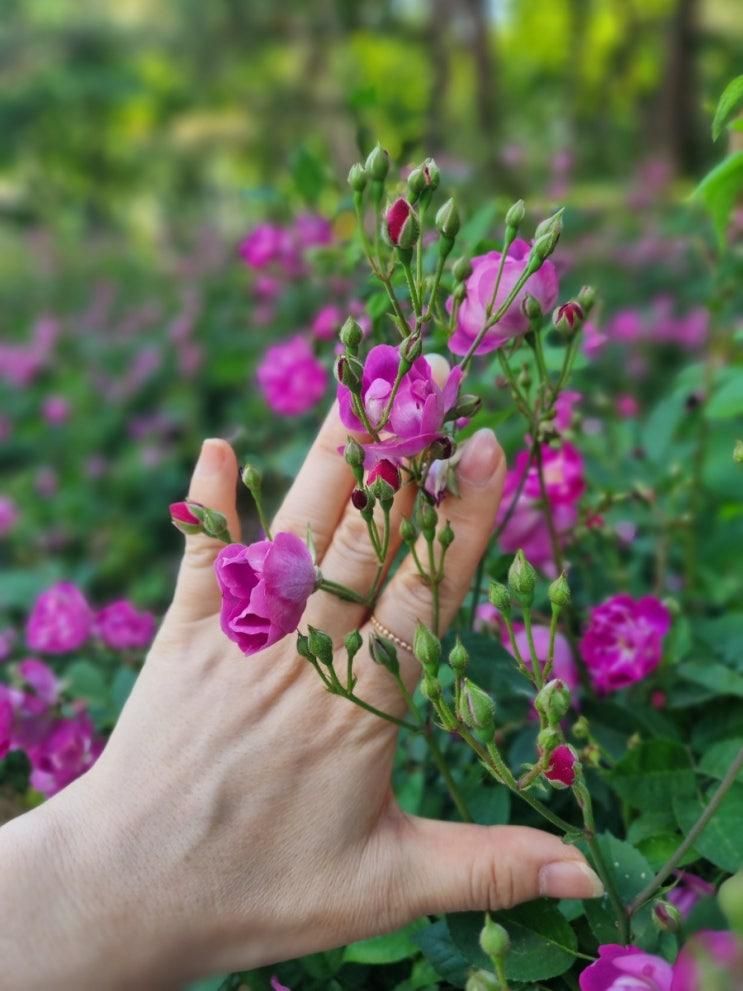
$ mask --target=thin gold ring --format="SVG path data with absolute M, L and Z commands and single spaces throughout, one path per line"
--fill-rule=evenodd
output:
M 373 614 L 370 619 L 371 624 L 378 633 L 386 639 L 390 641 L 397 646 L 405 650 L 412 655 L 414 655 L 413 647 L 408 643 L 394 634 L 376 618 Z

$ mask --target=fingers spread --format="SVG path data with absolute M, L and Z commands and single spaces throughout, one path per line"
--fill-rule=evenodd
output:
M 448 519 L 456 536 L 445 558 L 445 576 L 439 590 L 440 602 L 440 634 L 450 624 L 469 589 L 472 578 L 492 532 L 505 478 L 505 461 L 502 450 L 491 429 L 483 429 L 472 436 L 466 443 L 458 468 L 460 498 L 450 495 L 439 508 L 440 526 Z M 411 554 L 402 564 L 383 593 L 374 611 L 377 620 L 401 640 L 412 644 L 416 625 L 419 620 L 432 626 L 432 596 L 430 587 L 422 580 Z M 413 684 L 419 674 L 419 665 L 405 650 L 399 652 L 402 671 L 409 684 Z M 427 545 L 421 536 L 416 547 L 418 558 L 425 565 L 427 558 Z
M 566 898 L 593 898 L 603 895 L 603 886 L 580 852 L 554 835 L 529 827 L 501 826 L 493 827 L 435 821 L 412 817 L 408 820 L 410 827 L 399 850 L 402 863 L 396 865 L 401 883 L 409 892 L 413 903 L 408 907 L 412 915 L 477 910 L 501 910 L 539 897 Z M 400 830 L 396 839 L 399 847 Z
M 352 472 L 339 451 L 346 443 L 348 431 L 340 420 L 337 403 L 334 403 L 315 440 L 291 488 L 285 498 L 272 524 L 273 532 L 290 531 L 304 538 L 309 524 L 320 561 L 325 552 L 347 503 L 354 485 Z
M 212 565 L 219 551 L 225 545 L 220 541 L 200 534 L 187 537 L 184 555 L 179 574 L 172 608 L 185 620 L 196 620 L 218 612 L 220 597 Z M 188 498 L 220 512 L 226 517 L 230 533 L 234 540 L 240 540 L 240 527 L 236 509 L 236 493 L 238 466 L 234 452 L 226 441 L 219 439 L 206 439 L 203 444 L 191 481 Z

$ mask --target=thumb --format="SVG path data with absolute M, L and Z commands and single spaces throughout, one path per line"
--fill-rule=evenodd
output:
M 487 826 L 443 822 L 411 817 L 412 830 L 401 852 L 406 862 L 400 879 L 417 903 L 409 908 L 419 914 L 438 914 L 447 912 L 506 909 L 520 903 L 541 897 L 585 899 L 601 896 L 604 892 L 603 885 L 578 849 L 565 843 L 558 837 L 537 829 L 513 826 Z
M 221 541 L 200 534 L 186 537 L 186 546 L 178 577 L 172 609 L 180 619 L 187 621 L 197 620 L 216 613 L 219 608 L 220 598 L 213 568 L 214 561 L 220 549 L 225 546 Z M 231 446 L 222 439 L 208 439 L 203 442 L 200 454 L 192 475 L 188 498 L 220 512 L 226 517 L 230 535 L 237 541 L 240 537 L 240 526 L 236 509 L 237 461 Z

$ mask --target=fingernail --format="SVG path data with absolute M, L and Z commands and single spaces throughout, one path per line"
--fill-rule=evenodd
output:
M 605 892 L 601 880 L 588 864 L 580 861 L 569 860 L 558 862 L 550 863 L 542 867 L 539 872 L 538 882 L 540 895 L 553 898 L 596 898 L 602 896 Z
M 458 474 L 469 483 L 476 486 L 483 486 L 491 479 L 501 460 L 502 452 L 494 433 L 488 428 L 482 428 L 466 441 L 461 459 L 459 463 Z
M 222 467 L 224 460 L 224 443 L 221 439 L 212 438 L 204 440 L 197 463 L 194 470 L 194 475 L 203 476 L 216 474 Z

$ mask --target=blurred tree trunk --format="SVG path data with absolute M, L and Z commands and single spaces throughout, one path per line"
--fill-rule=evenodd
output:
M 700 164 L 700 142 L 696 100 L 697 86 L 696 60 L 698 0 L 678 0 L 668 22 L 665 47 L 667 52 L 664 74 L 658 98 L 657 111 L 651 122 L 651 136 L 655 149 L 666 157 L 677 172 L 695 172 Z
M 469 21 L 468 43 L 475 70 L 476 105 L 479 126 L 483 140 L 488 150 L 488 159 L 495 159 L 498 120 L 494 57 L 491 50 L 487 0 L 461 0 L 462 6 L 468 15 Z

